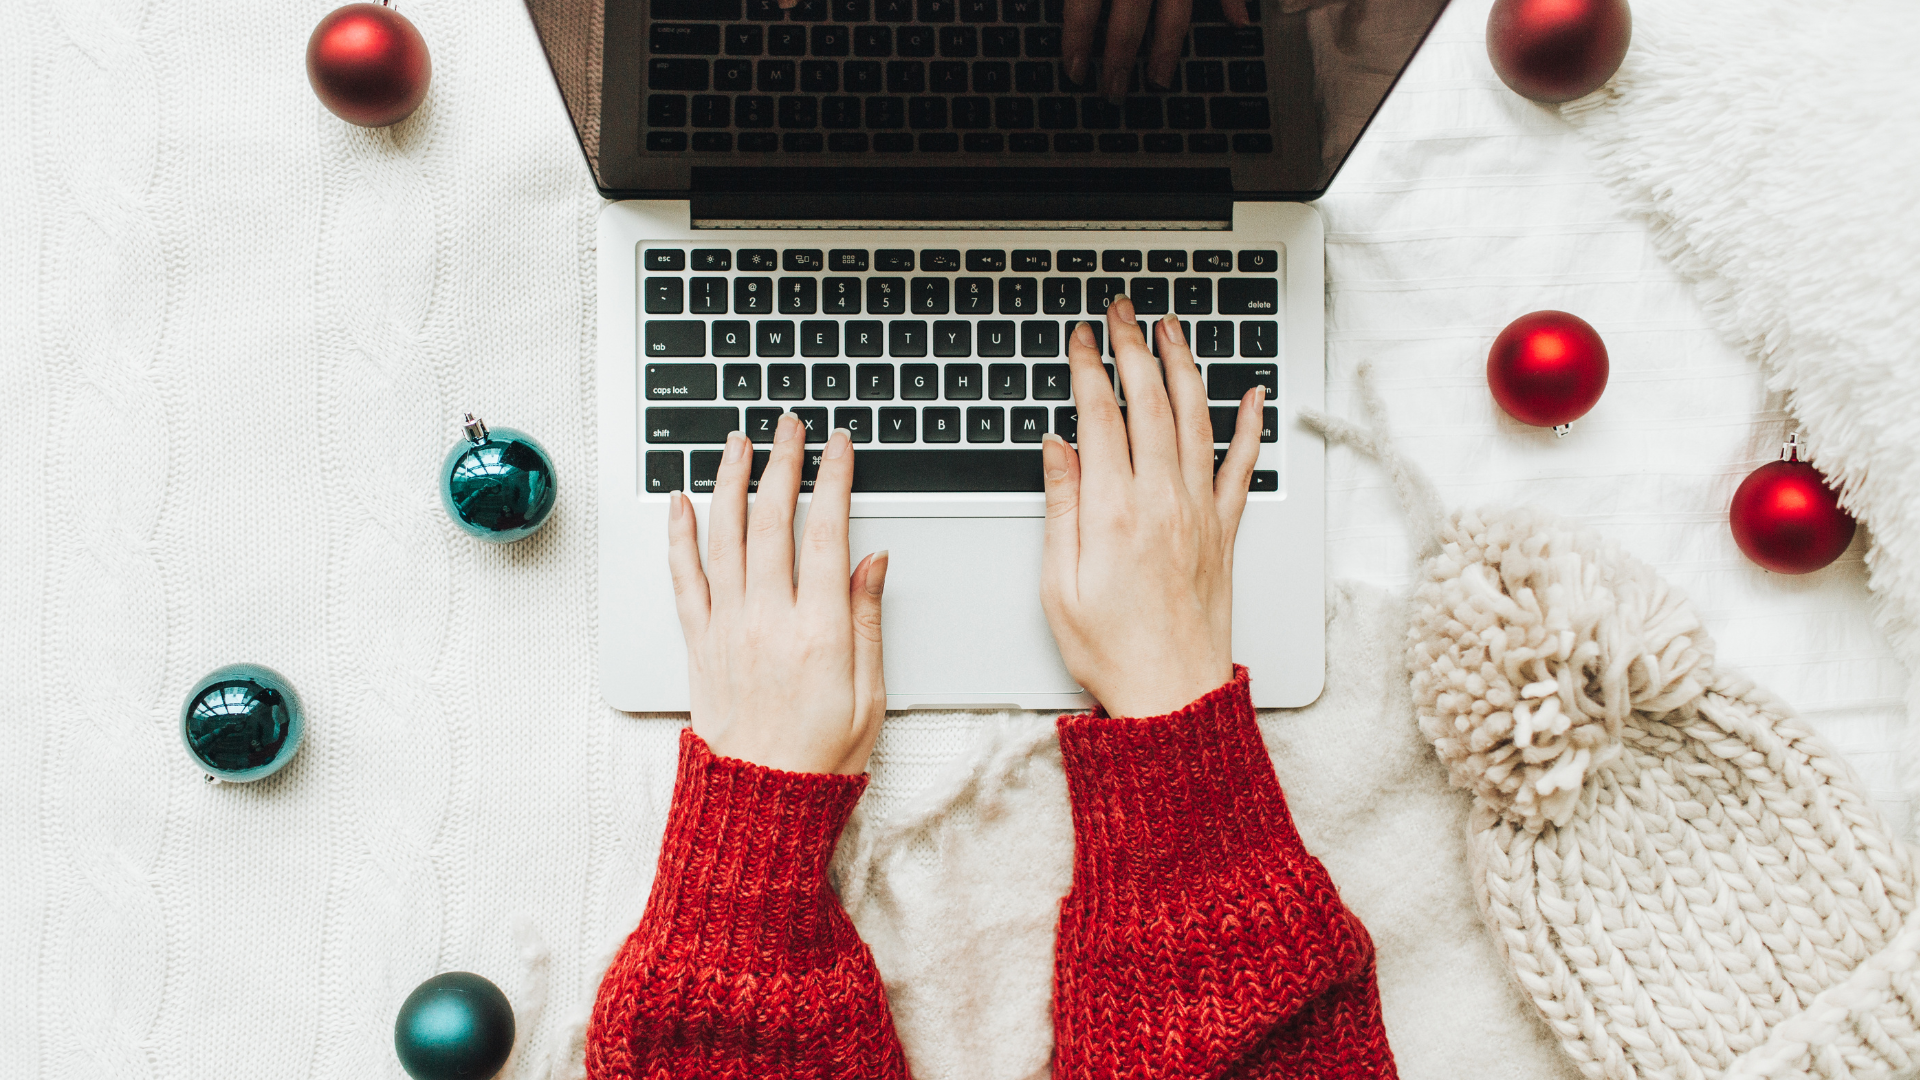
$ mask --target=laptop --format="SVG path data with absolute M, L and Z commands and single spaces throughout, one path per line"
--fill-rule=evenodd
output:
M 1196 0 L 1172 87 L 1144 80 L 1144 49 L 1118 102 L 1101 95 L 1102 57 L 1079 85 L 1068 81 L 1060 50 L 1064 0 L 798 0 L 527 0 L 605 205 L 598 220 L 599 620 L 603 695 L 628 712 L 688 709 L 686 660 L 665 558 L 670 494 L 688 491 L 703 529 L 725 435 L 744 430 L 761 461 L 783 411 L 806 423 L 809 479 L 829 431 L 847 428 L 855 445 L 851 556 L 891 550 L 883 629 L 890 709 L 1080 709 L 1091 702 L 1061 663 L 1039 601 L 1043 503 L 1039 440 L 1050 431 L 1073 441 L 1077 416 L 1066 377 L 1065 341 L 1079 320 L 1101 325 L 1111 297 L 1130 295 L 1143 322 L 1171 312 L 1182 321 L 1209 390 L 1219 459 L 1245 389 L 1267 386 L 1260 453 L 1235 552 L 1234 642 L 1259 707 L 1302 707 L 1320 695 L 1324 668 L 1324 446 L 1296 417 L 1324 400 L 1323 229 L 1310 201 L 1320 196 L 1439 14 L 1446 0 L 1248 0 L 1250 25 L 1232 25 L 1216 0 Z

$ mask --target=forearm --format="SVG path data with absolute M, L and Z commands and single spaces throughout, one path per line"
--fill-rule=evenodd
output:
M 674 797 L 649 906 L 602 981 L 589 1034 L 587 1070 L 595 1079 L 711 1076 L 905 1078 L 906 1072 L 880 980 L 869 952 L 826 883 L 826 868 L 839 834 L 866 783 L 864 777 L 786 773 L 715 755 L 690 730 L 683 735 Z
M 1323 867 L 1302 847 L 1255 724 L 1245 669 L 1236 669 L 1236 679 L 1178 712 L 1155 718 L 1061 717 L 1059 729 L 1073 807 L 1076 841 L 1073 889 L 1062 905 L 1055 978 L 1056 1072 L 1062 1080 L 1120 1075 L 1144 1077 L 1376 1077 L 1393 1075 L 1373 983 L 1371 941 L 1340 900 Z

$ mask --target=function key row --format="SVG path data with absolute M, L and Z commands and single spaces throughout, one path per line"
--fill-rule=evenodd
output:
M 999 249 L 922 249 L 917 253 L 910 249 L 881 249 L 871 253 L 864 249 L 740 249 L 737 254 L 731 249 L 695 249 L 690 252 L 673 248 L 645 248 L 641 261 L 643 270 L 661 272 L 692 270 L 699 272 L 741 271 L 832 272 L 901 271 L 1000 273 L 1052 272 L 1055 268 L 1056 252 L 1045 249 L 1017 249 L 1009 252 Z M 1197 250 L 1190 257 L 1187 250 L 1146 250 L 1113 250 L 1066 249 L 1057 251 L 1059 272 L 1154 273 L 1229 273 L 1275 273 L 1279 267 L 1277 250 L 1251 249 L 1235 252 L 1227 250 Z

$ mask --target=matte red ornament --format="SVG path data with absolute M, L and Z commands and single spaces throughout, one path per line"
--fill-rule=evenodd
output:
M 1572 422 L 1587 413 L 1601 397 L 1609 376 L 1609 358 L 1604 342 L 1589 324 L 1573 314 L 1546 309 L 1528 314 L 1511 322 L 1494 341 L 1487 360 L 1487 380 L 1495 400 L 1508 413 L 1525 424 L 1555 428 L 1556 434 L 1564 436 Z
M 324 105 L 343 120 L 365 127 L 383 127 L 402 121 L 418 107 L 426 95 L 431 76 L 431 64 L 426 44 L 413 24 L 393 9 L 370 3 L 356 3 L 335 10 L 321 21 L 310 36 L 306 57 L 307 70 L 312 88 Z
M 1732 499 L 1728 518 L 1735 541 L 1747 557 L 1769 571 L 1785 574 L 1806 574 L 1831 564 L 1848 546 L 1856 530 L 1856 520 L 1838 505 L 1838 494 L 1815 467 L 1801 459 L 1797 433 L 1785 444 L 1781 459 L 1762 465 L 1742 481 Z
M 1626 0 L 1496 0 L 1490 12 L 1486 35 L 1488 53 L 1497 74 L 1514 91 L 1539 103 L 1559 103 L 1579 98 L 1601 87 L 1619 67 L 1631 39 L 1632 17 Z

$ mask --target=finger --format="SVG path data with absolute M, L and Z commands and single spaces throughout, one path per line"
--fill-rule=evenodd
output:
M 1221 0 L 1223 12 L 1229 23 L 1235 26 L 1242 27 L 1250 25 L 1250 19 L 1245 0 Z
M 729 434 L 717 474 L 709 511 L 707 571 L 714 602 L 726 608 L 737 604 L 744 588 L 745 572 L 745 533 L 752 458 L 751 445 L 743 434 L 737 431 Z
M 1102 76 L 1102 90 L 1107 97 L 1117 101 L 1126 94 L 1137 57 L 1139 48 L 1153 4 L 1152 0 L 1114 0 L 1108 16 L 1108 31 L 1104 54 Z
M 1117 296 L 1107 310 L 1108 332 L 1127 405 L 1126 425 L 1134 476 L 1168 477 L 1178 473 L 1178 454 L 1170 403 L 1158 361 L 1152 356 L 1136 322 L 1136 313 L 1129 297 Z
M 1155 324 L 1166 387 L 1174 419 L 1180 471 L 1189 491 L 1197 497 L 1213 491 L 1213 434 L 1205 386 L 1177 318 L 1169 314 Z
M 1042 572 L 1043 594 L 1069 600 L 1077 596 L 1077 575 L 1079 560 L 1079 515 L 1080 470 L 1078 456 L 1070 445 L 1058 435 L 1049 433 L 1042 440 L 1043 470 L 1045 485 L 1046 515 L 1044 527 Z
M 699 559 L 696 518 L 690 501 L 684 493 L 677 492 L 672 495 L 668 523 L 669 538 L 668 561 L 679 619 L 689 645 L 706 630 L 710 614 L 708 582 Z
M 1191 0 L 1157 0 L 1154 16 L 1154 29 L 1148 65 L 1148 78 L 1157 87 L 1164 90 L 1172 87 L 1176 66 L 1185 40 L 1191 17 Z
M 1126 432 L 1106 367 L 1101 361 L 1090 326 L 1082 322 L 1075 328 L 1068 345 L 1070 376 L 1078 419 L 1077 432 L 1078 454 L 1095 487 L 1131 478 L 1132 470 L 1127 448 Z
M 1226 537 L 1230 541 L 1236 532 L 1246 501 L 1251 474 L 1257 461 L 1263 409 L 1266 399 L 1265 386 L 1255 386 L 1243 396 L 1236 419 L 1236 428 L 1227 453 L 1214 481 L 1216 509 Z
M 799 568 L 799 595 L 802 602 L 814 601 L 828 605 L 838 605 L 849 574 L 849 530 L 850 494 L 854 465 L 849 432 L 837 428 L 831 433 L 823 451 L 803 532 L 804 545 Z
M 863 771 L 884 719 L 886 704 L 882 639 L 882 604 L 885 580 L 889 564 L 888 551 L 869 554 L 855 569 L 848 584 L 854 634 L 854 675 L 856 740 L 853 755 L 842 771 L 852 773 Z
M 1067 0 L 1063 20 L 1063 54 L 1066 60 L 1066 75 L 1068 80 L 1077 87 L 1086 85 L 1094 33 L 1102 0 Z
M 778 419 L 773 446 L 752 508 L 747 531 L 745 562 L 745 593 L 749 595 L 766 591 L 792 599 L 793 581 L 793 524 L 804 446 L 802 439 L 804 425 L 789 412 Z

